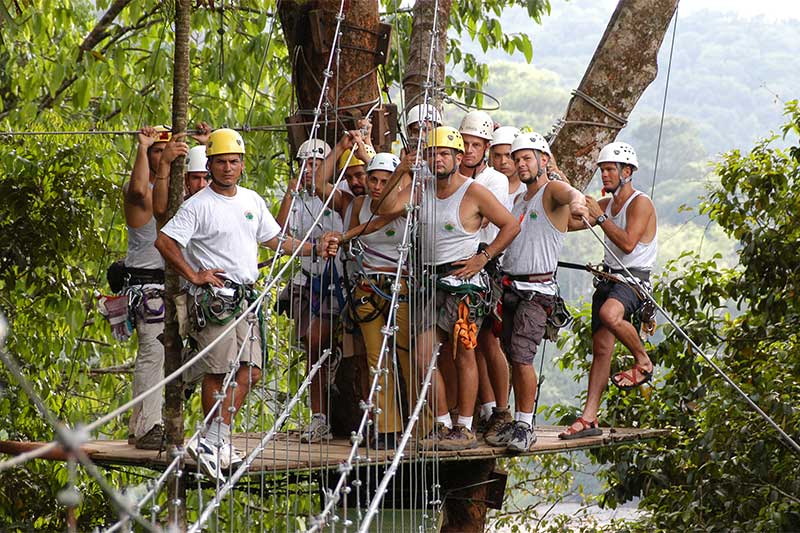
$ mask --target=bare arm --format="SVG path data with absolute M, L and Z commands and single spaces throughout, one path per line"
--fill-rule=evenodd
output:
M 462 278 L 470 278 L 476 274 L 493 258 L 507 248 L 520 231 L 519 223 L 502 203 L 498 201 L 490 191 L 483 187 L 471 185 L 466 194 L 475 201 L 479 211 L 479 215 L 486 218 L 498 227 L 500 231 L 494 240 L 484 250 L 485 254 L 482 252 L 475 255 L 470 259 L 457 263 L 463 266 L 452 274 Z
M 219 287 L 224 287 L 223 280 L 216 274 L 224 274 L 224 270 L 218 269 L 203 270 L 195 272 L 185 259 L 177 242 L 163 232 L 159 232 L 155 242 L 155 246 L 166 261 L 182 276 L 187 280 L 195 285 L 200 286 L 207 284 Z
M 573 223 L 577 227 L 577 224 L 583 225 L 582 218 L 588 216 L 589 212 L 586 206 L 586 200 L 582 193 L 565 182 L 559 181 L 553 181 L 548 184 L 545 193 L 549 198 L 550 211 L 557 215 L 551 218 L 551 222 L 558 222 L 559 227 L 562 231 L 566 228 L 568 231 Z M 564 208 L 569 208 L 569 214 L 564 212 Z
M 153 197 L 153 213 L 159 223 L 162 224 L 166 221 L 169 197 L 169 186 L 171 171 L 171 164 L 178 156 L 186 156 L 188 153 L 188 146 L 183 140 L 186 134 L 182 133 L 174 136 L 166 145 L 161 157 L 156 174 L 156 180 L 152 191 Z
M 276 219 L 277 223 L 283 228 L 287 222 L 289 217 L 292 198 L 292 193 L 297 189 L 297 180 L 294 179 L 290 179 L 287 184 L 287 189 L 282 200 Z
M 131 174 L 131 178 L 123 192 L 125 217 L 127 226 L 140 227 L 149 221 L 152 215 L 151 204 L 152 199 L 149 186 L 150 182 L 150 171 L 148 155 L 148 149 L 153 143 L 155 139 L 155 130 L 151 127 L 144 127 L 138 135 L 138 144 L 136 156 Z
M 290 254 L 299 249 L 299 255 L 304 256 L 311 256 L 314 252 L 314 246 L 310 242 L 306 242 L 301 245 L 301 241 L 292 237 L 287 237 L 281 245 L 277 235 L 261 244 L 277 252 L 279 246 L 284 253 Z M 324 258 L 335 255 L 338 249 L 338 236 L 333 232 L 326 232 L 316 244 L 316 253 Z
M 627 217 L 627 228 L 621 228 L 608 219 L 599 226 L 614 244 L 627 254 L 631 253 L 642 239 L 654 210 L 652 203 L 648 198 L 641 196 L 633 200 L 628 208 Z

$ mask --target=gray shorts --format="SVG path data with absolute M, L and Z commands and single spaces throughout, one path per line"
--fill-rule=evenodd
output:
M 338 298 L 328 290 L 323 291 L 322 295 L 312 293 L 311 283 L 309 282 L 304 285 L 290 283 L 285 286 L 278 298 L 278 311 L 293 319 L 295 323 L 299 338 L 304 338 L 307 333 L 312 317 L 318 317 L 332 322 L 341 312 Z
M 251 363 L 258 368 L 262 368 L 262 341 L 257 317 L 252 323 L 252 329 L 250 323 L 246 317 L 239 322 L 235 328 L 221 339 L 202 359 L 199 363 L 203 373 L 218 374 L 226 374 L 230 371 L 232 362 L 238 361 L 242 364 Z M 202 350 L 221 334 L 230 324 L 223 325 L 213 324 L 209 322 L 202 328 L 192 333 L 198 345 L 198 350 Z
M 503 296 L 503 311 L 501 343 L 504 351 L 512 363 L 527 365 L 532 365 L 540 343 L 545 333 L 547 318 L 553 310 L 556 296 L 505 289 Z
M 415 319 L 415 323 L 419 331 L 427 331 L 431 329 L 435 326 L 445 332 L 449 339 L 452 335 L 455 324 L 459 318 L 459 304 L 465 296 L 450 293 L 442 289 L 436 289 L 435 294 L 435 298 L 430 298 L 426 303 L 424 307 Z M 479 330 L 485 317 L 482 313 L 472 313 L 472 320 L 477 326 Z

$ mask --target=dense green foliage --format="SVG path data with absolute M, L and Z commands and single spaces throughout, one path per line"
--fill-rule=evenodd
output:
M 793 531 L 800 527 L 800 456 L 782 442 L 777 432 L 756 414 L 668 324 L 664 326 L 664 339 L 648 351 L 661 372 L 655 386 L 641 394 L 609 391 L 602 419 L 607 424 L 669 428 L 672 435 L 655 443 L 591 453 L 594 461 L 614 464 L 600 473 L 610 483 L 602 503 L 612 506 L 640 496 L 640 506 L 652 512 L 652 522 L 642 527 L 669 531 L 689 529 L 708 531 Z M 796 291 L 800 266 L 796 251 L 800 242 L 800 234 L 794 220 L 800 200 L 800 152 L 797 135 L 800 130 L 800 111 L 795 100 L 787 106 L 789 121 L 783 131 L 792 147 L 786 151 L 772 147 L 772 138 L 761 142 L 747 154 L 736 150 L 725 154 L 719 166 L 720 185 L 701 208 L 742 246 L 738 247 L 739 267 L 723 268 L 714 260 L 702 260 L 691 252 L 671 263 L 657 286 L 657 296 L 665 308 L 707 354 L 796 441 L 800 438 L 800 411 L 796 402 L 800 392 L 800 344 L 797 334 L 800 309 Z M 586 314 L 574 329 L 570 346 L 560 360 L 562 367 L 588 369 L 589 337 Z M 556 406 L 550 414 L 572 417 L 576 406 Z M 627 368 L 631 361 L 619 350 L 617 368 Z
M 785 138 L 761 142 L 750 153 L 728 152 L 714 174 L 709 175 L 709 154 L 766 128 L 768 110 L 757 108 L 731 122 L 732 103 L 748 100 L 748 85 L 733 82 L 743 70 L 754 83 L 776 79 L 776 91 L 784 93 L 796 71 L 784 67 L 796 43 L 783 47 L 779 31 L 733 31 L 718 20 L 719 32 L 698 18 L 690 20 L 686 32 L 703 43 L 704 56 L 721 57 L 766 36 L 776 51 L 758 59 L 757 72 L 736 62 L 716 61 L 733 93 L 708 108 L 680 103 L 665 123 L 656 202 L 662 222 L 664 258 L 674 259 L 658 287 L 658 299 L 731 376 L 797 440 L 800 367 L 797 246 L 800 235 L 792 220 L 800 210 L 800 185 L 798 181 L 800 117 L 796 104 L 790 105 Z M 130 397 L 129 377 L 91 374 L 90 369 L 131 362 L 134 343 L 116 344 L 94 310 L 94 290 L 105 291 L 104 268 L 124 252 L 124 225 L 119 212 L 120 188 L 127 175 L 133 139 L 127 136 L 0 137 L 0 305 L 14 328 L 6 348 L 18 359 L 47 406 L 70 424 L 93 420 Z M 594 455 L 609 486 L 604 502 L 611 506 L 638 496 L 653 518 L 642 529 L 787 530 L 800 527 L 798 460 L 713 372 L 666 326 L 651 353 L 662 371 L 650 395 L 609 393 L 604 423 L 670 428 L 673 435 L 658 442 Z M 143 124 L 170 122 L 172 40 L 169 3 L 133 2 L 91 51 L 80 47 L 109 1 L 19 2 L 20 13 L 0 1 L 0 130 L 135 129 Z M 462 45 L 465 37 L 475 37 L 483 51 L 521 52 L 530 62 L 538 35 L 523 32 L 551 8 L 548 1 L 461 2 L 452 19 L 448 70 L 457 67 L 469 76 L 468 87 L 484 87 L 504 102 L 497 120 L 546 130 L 561 113 L 577 72 L 583 71 L 588 28 L 603 28 L 605 20 L 597 16 L 560 33 L 540 37 L 559 42 L 559 51 L 543 62 L 550 72 L 487 60 Z M 190 121 L 207 120 L 216 125 L 276 125 L 291 113 L 291 67 L 286 47 L 270 16 L 275 1 L 249 9 L 227 10 L 221 26 L 219 14 L 199 9 L 193 15 Z M 69 471 L 63 464 L 38 461 L 0 476 L 0 527 L 5 530 L 64 530 L 64 513 L 56 494 L 68 483 Z M 547 513 L 533 506 L 571 496 L 579 461 L 573 456 L 553 456 L 510 464 L 516 485 L 507 510 L 541 520 Z M 52 432 L 14 381 L 0 369 L 0 438 L 48 440 Z M 280 131 L 248 133 L 247 184 L 272 197 L 289 171 L 277 155 L 287 151 Z M 655 96 L 645 95 L 646 115 L 635 119 L 625 134 L 640 150 L 643 165 L 636 183 L 647 190 L 652 170 L 657 123 Z M 588 363 L 587 308 L 583 309 L 571 336 L 565 337 L 560 372 L 544 384 L 561 392 L 571 369 L 584 376 Z M 114 515 L 99 488 L 79 471 L 76 483 L 84 499 L 78 511 L 80 531 L 113 520 Z M 286 371 L 270 377 L 269 412 L 299 383 L 301 358 L 287 346 L 279 362 Z M 400 80 L 411 24 L 408 13 L 389 14 L 399 48 L 386 70 L 391 84 Z M 670 102 L 695 101 L 686 95 L 715 93 L 722 81 L 708 72 L 690 80 L 674 79 Z M 590 294 L 587 275 L 578 272 L 559 277 L 572 303 Z M 589 234 L 570 244 L 568 260 L 596 260 L 600 252 Z M 141 489 L 143 470 L 109 474 L 115 486 Z M 695 205 L 707 182 L 718 185 L 701 210 L 678 214 L 680 204 Z M 100 437 L 125 438 L 124 419 L 103 427 Z M 510 6 L 525 6 L 527 15 L 501 25 L 501 12 Z M 576 404 L 547 410 L 550 420 L 573 414 Z M 234 516 L 258 497 L 237 495 Z M 707 49 L 705 39 L 723 33 L 729 41 Z M 455 97 L 472 102 L 477 92 L 452 88 Z M 257 75 L 271 30 L 272 38 L 261 80 Z M 689 46 L 675 61 L 697 61 Z M 273 507 L 289 506 L 287 496 L 276 495 Z M 191 427 L 200 408 L 193 404 L 187 423 Z M 398 3 L 386 0 L 381 8 L 392 13 Z M 701 256 L 680 254 L 687 249 L 703 251 Z M 727 238 L 740 244 L 734 256 Z M 749 54 L 735 54 L 751 66 Z M 292 505 L 304 505 L 311 500 L 294 499 Z M 219 28 L 226 30 L 222 49 Z M 781 152 L 774 144 L 792 145 Z

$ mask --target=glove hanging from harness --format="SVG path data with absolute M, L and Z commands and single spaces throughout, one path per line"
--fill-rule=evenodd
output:
M 476 323 L 470 318 L 470 296 L 466 295 L 458 304 L 458 320 L 455 322 L 453 332 L 453 347 L 452 354 L 454 359 L 457 352 L 457 345 L 459 341 L 465 349 L 474 349 L 477 345 L 477 337 L 478 329 Z

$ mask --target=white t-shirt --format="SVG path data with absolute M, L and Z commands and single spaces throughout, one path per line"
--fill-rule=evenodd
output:
M 279 235 L 280 227 L 267 208 L 265 201 L 254 191 L 237 185 L 236 195 L 230 197 L 221 195 L 206 187 L 183 203 L 174 217 L 161 230 L 183 247 L 184 258 L 194 270 L 223 269 L 224 277 L 236 283 L 253 284 L 258 278 L 258 245 Z
M 498 171 L 486 165 L 483 171 L 475 176 L 475 181 L 489 190 L 505 208 L 510 210 L 509 199 L 509 189 L 507 177 Z M 480 230 L 480 242 L 491 243 L 496 237 L 499 232 L 499 228 L 491 223 Z

